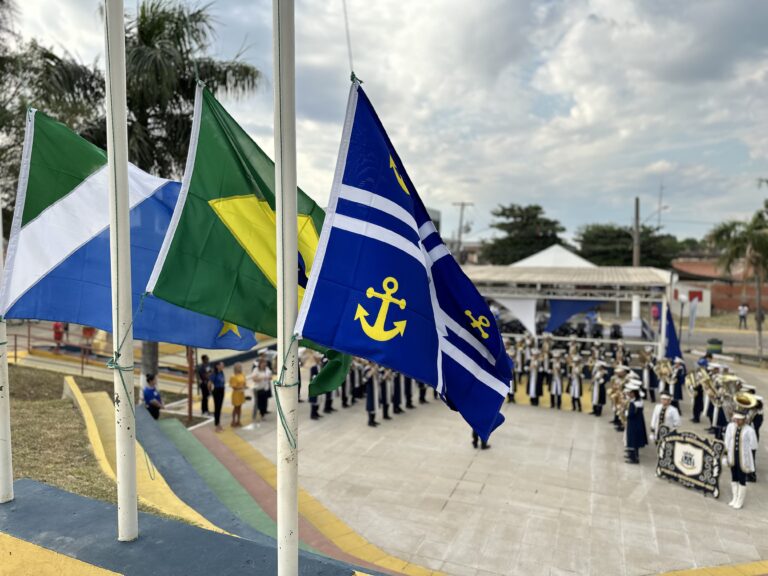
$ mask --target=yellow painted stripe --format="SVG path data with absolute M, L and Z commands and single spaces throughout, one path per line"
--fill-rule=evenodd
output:
M 115 446 L 114 409 L 111 398 L 104 392 L 87 393 L 83 394 L 72 377 L 68 376 L 65 380 L 75 399 L 77 405 L 83 415 L 89 439 L 93 448 L 96 459 L 103 472 L 115 482 L 115 471 L 116 467 Z M 200 527 L 220 533 L 226 533 L 208 520 L 176 496 L 163 477 L 155 468 L 139 443 L 137 441 L 136 450 L 137 489 L 140 501 L 167 514 L 184 520 Z
M 72 376 L 64 376 L 65 385 L 73 396 L 75 404 L 78 408 L 84 420 L 89 441 L 98 464 L 104 474 L 108 476 L 111 480 L 116 482 L 115 471 L 107 458 L 94 416 L 75 380 Z
M 660 576 L 759 576 L 768 575 L 768 561 L 757 562 L 733 565 L 690 569 L 668 572 Z
M 341 550 L 366 562 L 394 571 L 414 576 L 442 576 L 441 572 L 433 571 L 397 558 L 388 554 L 358 534 L 349 526 L 303 489 L 299 489 L 299 512 L 327 538 Z M 236 454 L 241 461 L 258 474 L 276 491 L 277 486 L 275 465 L 254 447 L 230 430 L 226 430 L 218 436 L 225 445 Z
M 16 576 L 24 574 L 33 574 L 37 576 L 101 576 L 120 575 L 115 572 L 93 565 L 11 536 L 0 532 L 0 576 Z

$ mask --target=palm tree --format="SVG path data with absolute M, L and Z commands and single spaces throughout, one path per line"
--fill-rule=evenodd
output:
M 762 334 L 762 322 L 763 318 L 762 303 L 762 288 L 768 266 L 768 199 L 760 209 L 746 222 L 732 220 L 721 223 L 709 233 L 708 238 L 716 248 L 720 250 L 720 263 L 729 275 L 734 265 L 739 261 L 744 261 L 744 278 L 750 271 L 754 276 L 756 291 L 756 317 L 758 356 L 761 361 L 763 353 Z
M 140 6 L 137 16 L 126 25 L 126 52 L 129 153 L 130 160 L 144 170 L 166 177 L 181 177 L 185 164 L 193 114 L 195 89 L 198 79 L 204 81 L 210 90 L 236 96 L 243 96 L 255 90 L 261 78 L 260 72 L 254 67 L 240 60 L 241 53 L 229 60 L 217 60 L 207 54 L 214 35 L 214 22 L 208 5 L 197 7 L 169 0 L 145 0 Z M 144 373 L 156 373 L 158 364 L 158 344 L 144 342 L 142 349 L 142 365 Z M 83 134 L 95 143 L 106 146 L 105 120 L 101 118 Z

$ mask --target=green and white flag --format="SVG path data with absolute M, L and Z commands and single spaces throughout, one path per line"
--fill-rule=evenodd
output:
M 168 302 L 271 336 L 277 335 L 275 164 L 235 121 L 205 87 L 198 85 L 189 152 L 181 191 L 170 225 L 147 287 L 147 291 Z M 300 267 L 297 289 L 301 301 L 317 247 L 324 217 L 324 211 L 302 191 L 298 189 L 298 243 Z M 328 350 L 329 364 L 311 387 L 310 393 L 314 395 L 337 387 L 345 378 L 350 358 Z

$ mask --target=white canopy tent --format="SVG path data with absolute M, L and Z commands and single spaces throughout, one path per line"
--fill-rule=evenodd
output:
M 597 267 L 584 260 L 581 265 L 569 266 L 508 266 L 486 265 L 463 266 L 464 271 L 477 287 L 483 296 L 501 303 L 512 300 L 588 300 L 607 302 L 627 302 L 636 301 L 661 304 L 661 324 L 657 339 L 658 354 L 663 357 L 665 350 L 666 319 L 669 300 L 672 294 L 676 275 L 664 270 L 648 267 Z M 531 262 L 536 262 L 538 254 L 525 259 Z M 550 256 L 544 255 L 540 262 L 546 261 Z M 573 261 L 567 256 L 563 260 Z

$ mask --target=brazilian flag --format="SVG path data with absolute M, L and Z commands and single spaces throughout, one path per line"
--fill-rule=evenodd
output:
M 206 88 L 198 85 L 189 153 L 180 196 L 163 245 L 147 288 L 155 296 L 179 306 L 272 336 L 277 335 L 277 290 L 275 187 L 275 164 L 234 120 Z M 311 270 L 325 213 L 313 200 L 298 189 L 298 243 L 300 268 L 297 272 L 297 287 L 300 303 Z M 329 363 L 310 388 L 313 395 L 336 388 L 346 376 L 350 358 L 328 350 Z

